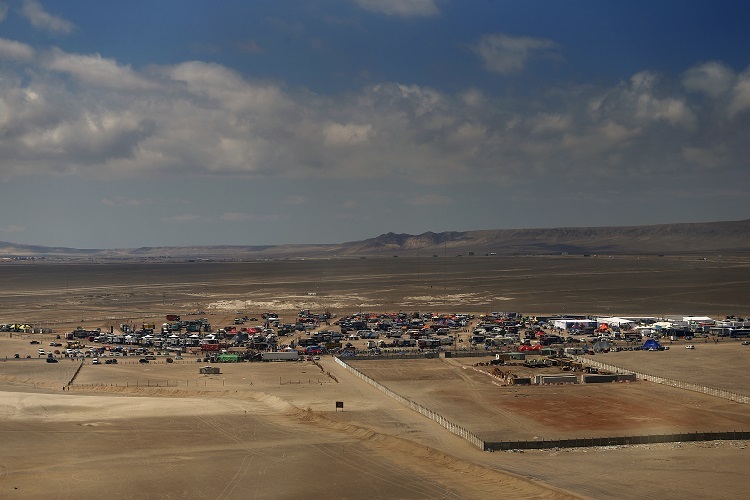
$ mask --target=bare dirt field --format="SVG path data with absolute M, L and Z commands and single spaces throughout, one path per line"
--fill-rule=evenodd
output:
M 750 371 L 746 369 L 750 364 L 750 345 L 741 345 L 740 340 L 724 338 L 722 339 L 695 339 L 689 342 L 683 341 L 672 344 L 667 340 L 664 344 L 671 347 L 668 351 L 647 352 L 643 351 L 631 351 L 611 352 L 595 357 L 597 361 L 639 372 L 735 392 L 741 394 L 750 395 Z M 695 349 L 686 349 L 684 345 L 694 345 Z
M 225 364 L 218 375 L 199 375 L 197 359 L 187 355 L 182 362 L 141 364 L 122 357 L 116 365 L 83 365 L 71 386 L 67 386 L 79 365 L 66 359 L 46 364 L 29 340 L 38 337 L 46 350 L 53 336 L 0 333 L 0 368 L 0 498 L 9 498 L 327 498 L 746 498 L 750 477 L 747 442 L 680 443 L 524 452 L 484 452 L 368 385 L 324 355 L 319 362 Z M 26 322 L 64 332 L 79 325 L 90 328 L 203 310 L 215 325 L 229 323 L 239 309 L 254 315 L 269 309 L 291 317 L 302 307 L 336 312 L 414 310 L 473 312 L 517 310 L 529 313 L 582 312 L 613 314 L 744 314 L 750 297 L 748 262 L 730 259 L 610 258 L 556 258 L 372 259 L 352 261 L 300 261 L 230 264 L 0 265 L 0 322 Z M 601 386 L 502 388 L 470 366 L 478 360 L 452 359 L 359 362 L 384 384 L 487 435 L 554 436 L 661 432 L 665 430 L 750 430 L 747 406 L 642 382 Z M 698 344 L 694 352 L 609 353 L 600 360 L 633 369 L 639 366 L 738 390 L 744 384 L 745 347 L 734 343 L 709 348 Z M 335 401 L 344 401 L 344 412 L 335 410 Z
M 742 405 L 710 396 L 642 381 L 626 383 L 549 385 L 545 386 L 500 386 L 488 373 L 487 367 L 472 367 L 480 358 L 395 360 L 387 362 L 354 361 L 352 366 L 399 394 L 426 407 L 463 426 L 486 441 L 508 441 L 644 435 L 750 429 L 750 405 Z

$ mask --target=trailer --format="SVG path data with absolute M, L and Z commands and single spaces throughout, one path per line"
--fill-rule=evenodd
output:
M 276 360 L 289 361 L 295 361 L 300 359 L 298 351 L 294 350 L 288 351 L 266 352 L 261 352 L 261 357 L 262 361 L 272 361 Z

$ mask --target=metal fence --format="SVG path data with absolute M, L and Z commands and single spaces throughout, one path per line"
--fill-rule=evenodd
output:
M 452 422 L 435 412 L 394 392 L 343 361 L 337 357 L 334 358 L 336 362 L 361 379 L 400 403 L 405 406 L 433 420 L 454 434 L 462 437 L 482 450 L 486 450 L 484 441 L 467 429 Z
M 731 391 L 710 387 L 688 382 L 629 370 L 588 358 L 589 357 L 574 355 L 566 355 L 570 358 L 587 365 L 609 371 L 615 373 L 633 373 L 639 379 L 657 383 L 677 388 L 684 389 L 726 399 L 740 403 L 750 404 L 750 396 L 741 394 Z

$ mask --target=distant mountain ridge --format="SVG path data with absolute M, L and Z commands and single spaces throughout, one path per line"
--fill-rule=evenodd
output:
M 0 242 L 0 258 L 88 259 L 103 260 L 157 259 L 171 260 L 200 259 L 219 260 L 388 256 L 408 256 L 432 254 L 442 256 L 495 254 L 500 255 L 611 254 L 750 254 L 750 219 L 746 220 L 699 223 L 688 223 L 610 227 L 569 227 L 538 229 L 522 229 L 428 232 L 416 235 L 389 233 L 365 240 L 334 244 L 237 246 L 145 247 L 126 249 L 82 249 L 59 247 L 49 247 Z

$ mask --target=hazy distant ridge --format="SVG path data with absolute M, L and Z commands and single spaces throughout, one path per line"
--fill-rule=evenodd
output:
M 187 259 L 244 259 L 267 258 L 386 256 L 443 255 L 449 256 L 462 255 L 472 252 L 476 255 L 495 253 L 499 255 L 530 254 L 534 255 L 571 254 L 635 254 L 750 253 L 750 219 L 738 221 L 611 227 L 572 227 L 537 229 L 483 230 L 459 232 L 427 232 L 417 235 L 389 233 L 365 240 L 335 244 L 240 246 L 147 247 L 129 249 L 82 249 L 28 245 L 0 242 L 0 257 L 58 257 L 112 259 L 151 258 Z

